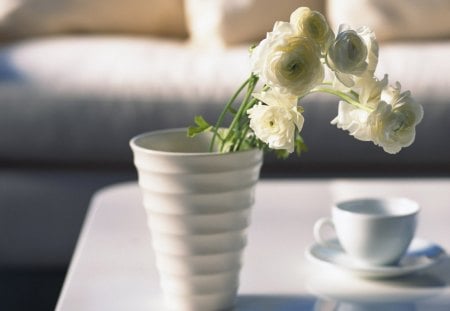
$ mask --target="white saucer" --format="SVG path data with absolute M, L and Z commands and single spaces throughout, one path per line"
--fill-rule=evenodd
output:
M 356 261 L 347 255 L 336 240 L 330 241 L 331 246 L 326 246 L 315 243 L 306 250 L 306 257 L 311 261 L 339 268 L 350 273 L 361 277 L 376 278 L 388 278 L 401 276 L 420 271 L 430 267 L 446 255 L 444 250 L 438 245 L 425 240 L 416 238 L 412 242 L 406 254 L 397 265 L 387 266 L 368 266 Z

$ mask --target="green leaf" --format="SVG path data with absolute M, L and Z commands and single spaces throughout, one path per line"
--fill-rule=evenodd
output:
M 297 134 L 295 142 L 295 149 L 297 156 L 300 156 L 303 152 L 307 152 L 308 150 L 308 148 L 303 139 L 300 135 L 301 134 Z
M 236 115 L 237 111 L 237 110 L 230 106 L 229 108 L 228 106 L 228 112 L 229 112 L 234 115 Z
M 206 129 L 207 128 L 212 126 L 202 117 L 203 116 L 198 115 L 196 117 L 195 115 L 194 121 L 198 126 L 198 127 Z
M 203 132 L 210 130 L 213 127 L 201 116 L 196 116 L 194 119 L 194 121 L 197 126 L 192 126 L 188 128 L 188 135 L 189 137 L 193 137 Z
M 192 126 L 188 128 L 188 134 L 187 132 L 188 137 L 194 137 L 200 133 L 204 131 L 198 128 L 199 127 Z
M 287 150 L 283 149 L 278 149 L 280 150 L 275 150 L 275 153 L 278 159 L 283 159 L 283 160 L 288 158 L 289 156 L 289 152 Z

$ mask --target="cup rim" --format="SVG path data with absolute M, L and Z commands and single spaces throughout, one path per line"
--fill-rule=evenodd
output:
M 145 137 L 161 135 L 173 133 L 187 133 L 187 128 L 172 128 L 170 129 L 165 129 L 145 132 L 137 135 L 131 138 L 129 142 L 131 149 L 142 152 L 148 154 L 170 156 L 176 157 L 197 156 L 215 157 L 220 156 L 236 154 L 241 154 L 258 152 L 262 152 L 262 150 L 256 148 L 245 150 L 236 151 L 230 152 L 211 151 L 199 152 L 176 152 L 168 151 L 146 148 L 138 144 L 138 141 Z
M 388 197 L 386 198 L 374 197 L 351 199 L 338 202 L 333 205 L 333 209 L 337 210 L 338 212 L 342 213 L 356 217 L 376 219 L 399 218 L 412 216 L 418 214 L 420 210 L 420 206 L 418 202 L 409 198 L 403 197 Z M 407 204 L 409 210 L 404 210 L 396 213 L 378 214 L 360 212 L 349 210 L 350 205 L 355 205 L 360 204 L 365 202 L 383 202 L 388 204 L 392 204 L 396 202 L 398 204 Z

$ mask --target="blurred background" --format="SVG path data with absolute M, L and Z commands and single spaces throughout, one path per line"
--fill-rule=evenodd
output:
M 337 114 L 337 99 L 328 95 L 314 95 L 303 99 L 305 122 L 303 135 L 310 150 L 301 157 L 278 161 L 267 155 L 261 178 L 398 177 L 448 177 L 450 173 L 450 26 L 450 2 L 446 0 L 276 0 L 0 0 L 0 310 L 53 310 L 92 194 L 103 186 L 136 178 L 128 142 L 131 137 L 145 131 L 191 125 L 194 116 L 200 114 L 212 122 L 230 96 L 249 75 L 248 47 L 262 39 L 276 20 L 288 20 L 291 12 L 299 6 L 308 6 L 323 13 L 335 31 L 341 22 L 356 27 L 366 24 L 374 29 L 380 44 L 380 60 L 377 72 L 379 78 L 388 72 L 391 82 L 400 81 L 424 107 L 425 117 L 417 129 L 416 143 L 395 156 L 389 155 L 370 143 L 359 142 L 329 123 Z

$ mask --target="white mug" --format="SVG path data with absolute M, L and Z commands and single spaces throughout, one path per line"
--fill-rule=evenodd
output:
M 329 239 L 324 239 L 324 227 L 330 227 L 334 229 L 340 245 L 347 254 L 362 264 L 369 265 L 395 265 L 406 252 L 414 236 L 417 223 L 417 215 L 420 209 L 417 202 L 404 198 L 392 198 L 390 199 L 360 199 L 341 202 L 332 207 L 332 218 L 321 218 L 314 224 L 314 237 L 318 243 L 326 246 L 333 247 Z

